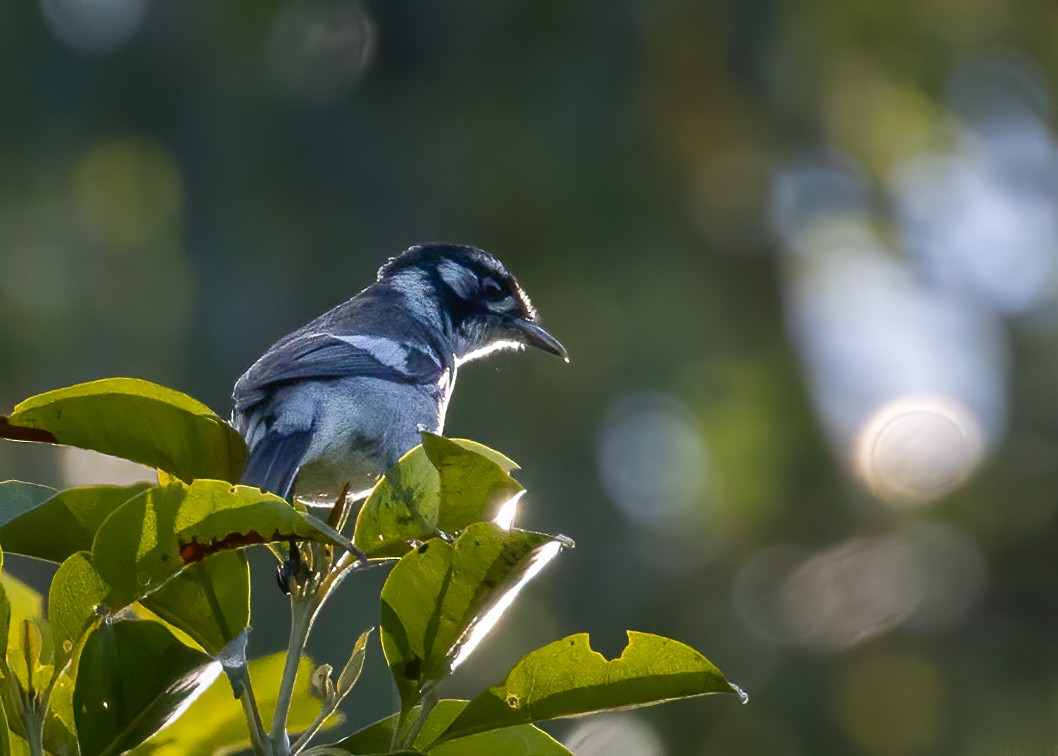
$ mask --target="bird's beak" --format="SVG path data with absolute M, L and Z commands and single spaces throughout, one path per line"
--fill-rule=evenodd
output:
M 563 358 L 564 361 L 569 362 L 569 357 L 566 349 L 554 336 L 537 324 L 524 319 L 518 318 L 513 321 L 515 326 L 523 337 L 525 342 L 530 345 Z

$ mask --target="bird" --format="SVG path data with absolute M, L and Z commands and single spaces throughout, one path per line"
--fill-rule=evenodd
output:
M 234 387 L 232 422 L 250 450 L 240 482 L 310 506 L 332 504 L 347 491 L 366 491 L 407 452 L 421 443 L 421 431 L 442 434 L 447 409 L 461 365 L 499 350 L 535 347 L 569 361 L 567 349 L 539 323 L 536 311 L 525 291 L 498 258 L 480 248 L 433 242 L 412 247 L 383 263 L 374 282 L 346 301 L 277 341 L 239 378 Z

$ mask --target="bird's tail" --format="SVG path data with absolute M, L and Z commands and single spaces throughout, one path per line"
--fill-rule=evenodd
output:
M 276 494 L 284 498 L 289 498 L 294 480 L 311 440 L 311 431 L 307 430 L 288 434 L 266 433 L 251 449 L 240 481 L 242 484 L 254 486 Z

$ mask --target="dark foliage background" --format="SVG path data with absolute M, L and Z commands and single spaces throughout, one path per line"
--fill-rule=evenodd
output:
M 420 240 L 449 240 L 487 247 L 510 264 L 574 359 L 568 367 L 537 353 L 499 356 L 463 369 L 446 430 L 499 448 L 524 465 L 524 525 L 573 536 L 579 544 L 532 587 L 450 692 L 466 694 L 495 679 L 523 652 L 568 633 L 589 629 L 603 653 L 619 652 L 625 627 L 671 635 L 704 650 L 752 700 L 698 700 L 553 727 L 580 754 L 1049 754 L 1058 740 L 1058 566 L 1056 558 L 1058 172 L 1050 102 L 1058 69 L 1058 10 L 1035 0 L 616 2 L 463 2 L 44 0 L 0 5 L 0 406 L 60 385 L 112 375 L 141 376 L 191 393 L 226 415 L 232 382 L 271 341 L 361 289 L 385 258 Z M 66 485 L 140 474 L 75 453 L 8 444 L 0 449 L 0 475 Z M 348 600 L 325 615 L 314 648 L 333 663 L 374 618 L 378 573 L 346 586 Z M 260 654 L 280 647 L 287 618 L 262 560 L 252 642 Z M 350 716 L 359 725 L 388 711 L 394 701 L 357 689 Z M 15 573 L 45 581 L 43 567 L 10 561 Z M 386 685 L 378 663 L 367 684 Z

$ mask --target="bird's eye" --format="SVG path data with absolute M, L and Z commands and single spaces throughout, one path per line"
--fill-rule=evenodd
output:
M 505 295 L 503 288 L 499 283 L 490 277 L 483 280 L 482 285 L 482 291 L 483 295 L 486 299 L 494 301 L 502 299 Z

